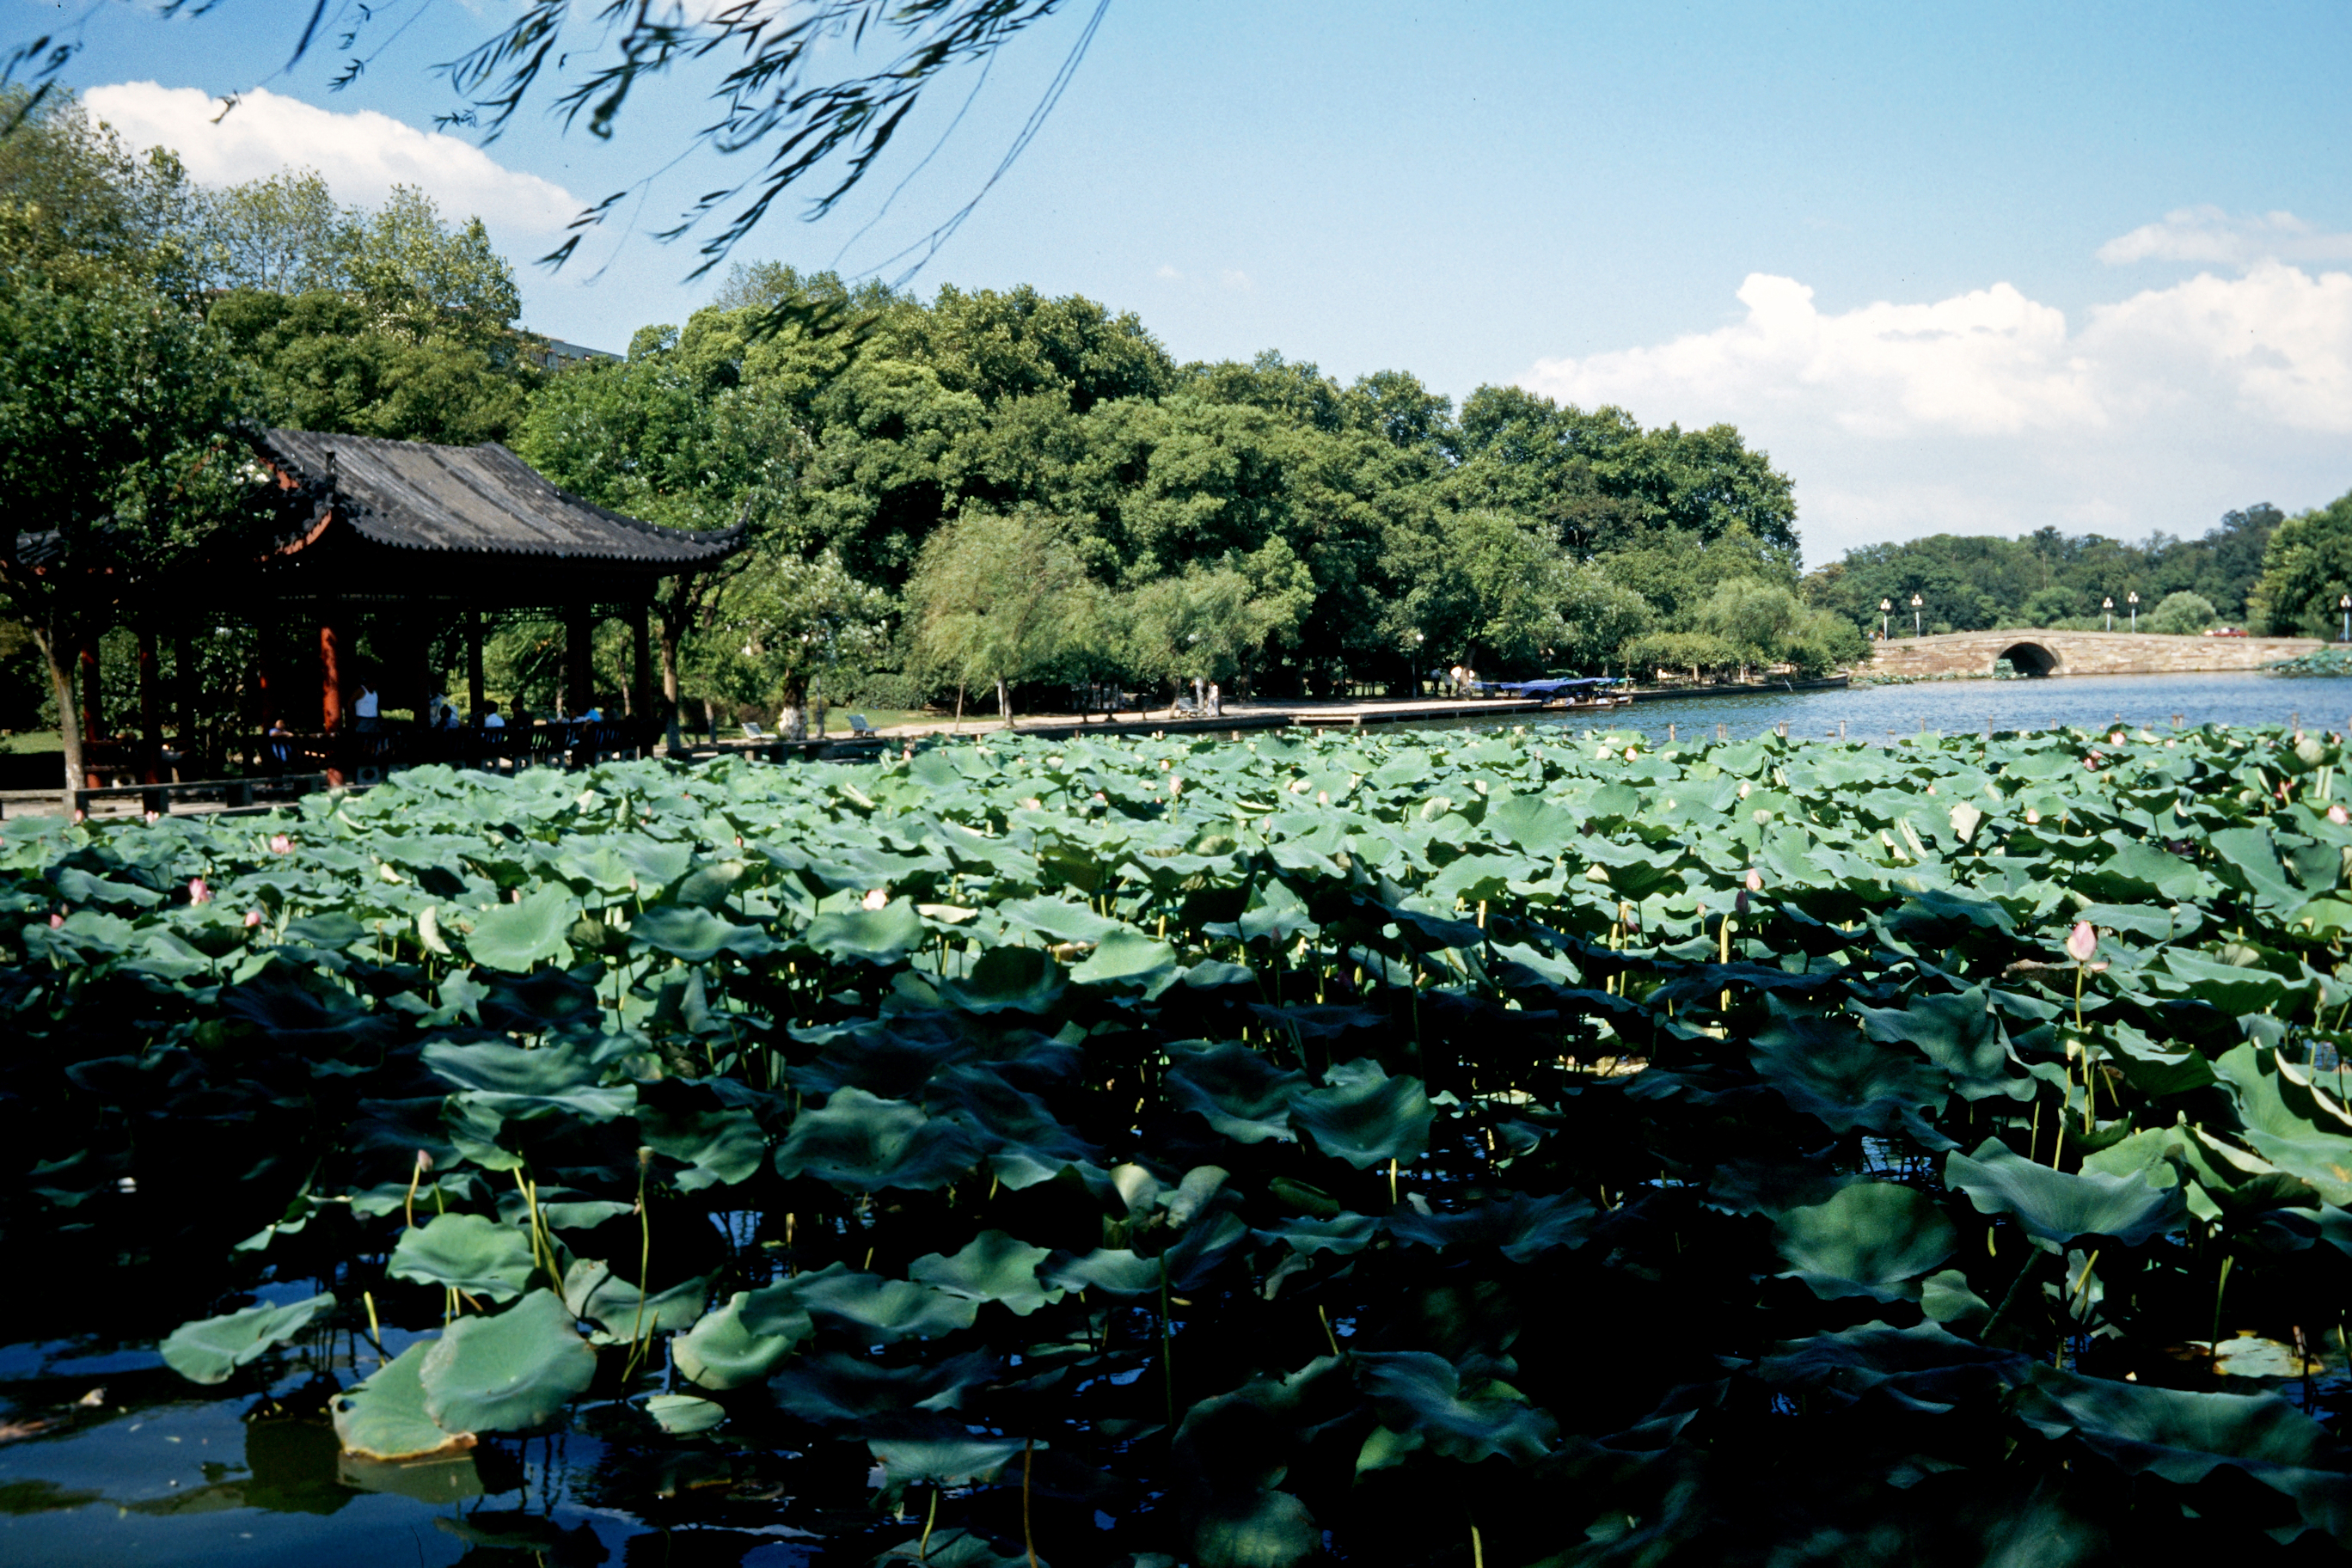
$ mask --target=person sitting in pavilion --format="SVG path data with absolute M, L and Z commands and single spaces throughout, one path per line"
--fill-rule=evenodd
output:
M 480 721 L 482 729 L 502 729 L 506 727 L 506 720 L 499 713 L 497 702 L 492 700 L 483 703 L 483 715 Z

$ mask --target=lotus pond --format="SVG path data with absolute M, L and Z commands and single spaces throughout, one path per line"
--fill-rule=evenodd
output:
M 2333 1561 L 2352 1540 L 2352 1458 L 2340 1443 L 2352 1270 L 2352 1114 L 2345 1104 L 2352 835 L 2335 737 L 2227 729 L 1674 747 L 1548 727 L 1520 731 L 943 745 L 876 766 L 638 763 L 503 780 L 429 769 L 267 818 L 177 818 L 104 829 L 11 821 L 0 839 L 0 1142 L 10 1289 L 0 1295 L 0 1556 L 38 1562 L 1124 1564 L 2102 1562 L 2158 1550 Z

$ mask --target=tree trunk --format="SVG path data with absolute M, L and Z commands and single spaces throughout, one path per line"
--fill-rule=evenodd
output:
M 782 706 L 777 718 L 778 737 L 791 741 L 804 741 L 808 738 L 807 721 L 808 684 L 805 680 L 787 682 L 783 691 Z
M 73 671 L 60 653 L 55 630 L 35 625 L 30 629 L 47 667 L 58 716 L 58 729 L 63 753 L 62 805 L 66 821 L 72 822 L 77 807 L 77 791 L 82 784 L 83 758 L 80 715 L 75 703 Z
M 966 692 L 964 686 L 960 682 L 958 689 L 954 721 L 951 732 L 960 733 L 961 715 L 963 710 Z
M 996 679 L 996 691 L 1001 718 L 1008 730 L 1015 728 L 1009 694 L 1009 689 L 1005 680 L 1001 677 Z

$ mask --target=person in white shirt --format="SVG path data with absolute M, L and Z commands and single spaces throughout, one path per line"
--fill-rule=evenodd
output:
M 372 731 L 377 728 L 380 716 L 380 698 L 378 692 L 369 684 L 362 681 L 358 698 L 353 707 L 357 728 L 362 731 Z
M 497 704 L 493 701 L 486 701 L 484 705 L 484 714 L 480 725 L 485 729 L 501 729 L 506 727 L 506 721 L 499 712 Z

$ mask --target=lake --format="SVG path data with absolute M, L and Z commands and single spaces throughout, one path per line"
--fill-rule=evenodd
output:
M 2294 714 L 2305 727 L 2343 730 L 2352 725 L 2352 678 L 2284 678 L 2256 671 L 2157 676 L 2081 676 L 2032 679 L 1940 681 L 1785 694 L 1687 698 L 1641 703 L 1611 714 L 1610 728 L 1637 730 L 1664 742 L 1671 723 L 1680 740 L 1712 739 L 1721 724 L 1734 740 L 1757 735 L 1785 721 L 1793 739 L 1833 738 L 1843 721 L 1849 740 L 1882 740 L 1927 731 L 1979 732 L 1989 720 L 1998 731 L 2123 722 L 2168 729 L 2178 713 L 2183 724 L 2285 725 Z M 1537 720 L 1580 731 L 1596 723 L 1591 713 L 1563 713 Z

